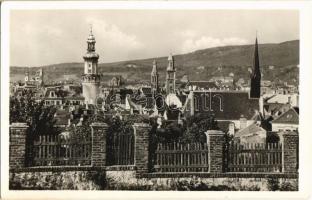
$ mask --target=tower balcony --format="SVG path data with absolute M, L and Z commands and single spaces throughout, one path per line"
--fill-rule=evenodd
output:
M 83 82 L 92 83 L 96 83 L 100 82 L 100 75 L 98 74 L 85 74 L 83 75 L 82 76 L 82 80 Z
M 86 60 L 91 59 L 98 59 L 99 58 L 99 54 L 98 54 L 95 52 L 88 52 L 82 57 Z

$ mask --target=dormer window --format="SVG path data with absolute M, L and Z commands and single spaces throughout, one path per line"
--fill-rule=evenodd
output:
M 50 97 L 55 97 L 55 92 L 53 91 L 50 92 Z

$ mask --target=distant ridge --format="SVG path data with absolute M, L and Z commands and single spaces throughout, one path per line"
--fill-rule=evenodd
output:
M 227 75 L 232 72 L 235 78 L 242 78 L 249 79 L 249 74 L 248 69 L 252 64 L 252 59 L 254 48 L 254 44 L 248 45 L 240 45 L 216 47 L 198 50 L 190 53 L 175 55 L 175 64 L 177 68 L 177 76 L 179 78 L 186 74 L 193 80 L 208 80 L 210 77 L 220 75 Z M 263 75 L 263 79 L 270 80 L 279 80 L 298 83 L 299 70 L 297 66 L 299 63 L 299 40 L 294 40 L 276 44 L 272 43 L 266 44 L 259 44 L 260 63 Z M 165 73 L 165 69 L 167 65 L 167 56 L 162 57 L 106 63 L 99 64 L 99 72 L 107 76 L 107 80 L 115 74 L 121 75 L 130 80 L 130 81 L 141 80 L 149 81 L 153 60 L 157 60 L 160 77 L 160 81 L 164 81 Z M 71 75 L 79 80 L 83 72 L 83 62 L 79 63 L 63 63 L 44 66 L 45 78 L 52 80 L 62 80 L 64 75 Z M 20 80 L 28 69 L 32 74 L 38 67 L 19 67 L 11 66 L 10 71 L 11 81 Z M 274 69 L 269 69 L 269 66 L 274 66 Z

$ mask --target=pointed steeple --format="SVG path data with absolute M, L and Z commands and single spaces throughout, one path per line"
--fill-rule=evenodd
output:
M 157 65 L 157 63 L 155 59 L 153 62 L 153 66 L 151 74 L 154 75 L 158 74 Z
M 167 76 L 166 74 L 166 93 L 168 93 L 166 94 L 175 93 L 175 89 L 176 75 L 176 69 L 174 65 L 174 59 L 171 53 L 168 57 Z
M 153 66 L 151 74 L 151 81 L 152 91 L 154 95 L 158 92 L 159 89 L 158 84 L 158 80 L 159 76 L 157 68 L 157 63 L 155 59 L 153 62 Z
M 258 46 L 258 41 L 256 36 L 255 46 L 254 55 L 253 71 L 253 74 L 254 76 L 257 75 L 261 76 L 259 63 L 259 59 Z
M 167 71 L 174 71 L 175 69 L 174 64 L 174 60 L 172 55 L 171 53 L 168 57 L 168 62 Z
M 261 74 L 259 60 L 258 42 L 257 38 L 256 36 L 255 45 L 254 53 L 253 64 L 253 68 L 251 76 L 250 94 L 250 97 L 253 98 L 258 98 L 260 97 L 261 83 Z

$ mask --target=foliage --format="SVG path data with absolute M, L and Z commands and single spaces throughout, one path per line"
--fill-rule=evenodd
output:
M 275 191 L 279 190 L 279 182 L 278 178 L 268 178 L 267 183 L 268 181 L 268 190 L 271 191 Z
M 34 98 L 34 92 L 30 91 L 23 91 L 21 96 L 16 97 L 10 96 L 10 115 L 9 117 L 10 123 L 17 122 L 23 122 L 28 124 L 29 128 L 28 133 L 35 135 L 47 133 L 47 134 L 55 131 L 54 124 L 55 124 L 54 115 L 56 111 L 55 107 L 49 106 L 45 106 L 43 101 L 36 102 Z
M 298 182 L 290 183 L 292 182 L 283 182 L 280 186 L 280 191 L 298 191 Z
M 188 118 L 186 118 L 186 129 L 185 133 L 181 139 L 182 142 L 205 142 L 207 141 L 205 133 L 208 130 L 218 130 L 219 128 L 217 122 L 212 114 L 208 115 L 198 114 L 199 115 L 192 116 Z
M 298 191 L 298 181 L 295 180 L 294 182 L 284 181 L 281 182 L 283 183 L 280 183 L 278 178 L 268 178 L 268 190 L 271 191 Z

